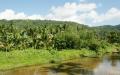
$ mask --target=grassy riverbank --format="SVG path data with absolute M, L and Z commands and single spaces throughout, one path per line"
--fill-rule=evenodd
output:
M 95 54 L 97 53 L 91 50 L 81 49 L 83 50 L 64 50 L 60 51 L 52 50 L 50 51 L 42 49 L 40 50 L 31 49 L 27 49 L 25 50 L 15 50 L 8 52 L 2 52 L 1 50 L 0 55 L 0 68 L 1 70 L 14 68 L 16 67 L 25 66 L 39 64 L 44 64 L 55 63 L 66 60 L 77 58 L 82 57 L 80 56 L 93 57 L 98 56 L 98 54 Z M 113 51 L 113 48 L 107 48 L 108 51 L 106 52 L 111 52 L 112 49 Z M 100 52 L 102 56 L 102 52 L 104 53 L 105 50 L 102 50 L 101 48 Z
M 84 56 L 91 56 L 95 55 L 95 52 L 91 51 L 88 52 L 87 50 L 71 50 L 55 51 L 56 50 L 51 51 L 45 50 L 40 50 L 28 49 L 26 50 L 14 50 L 10 52 L 0 52 L 0 69 L 8 69 L 17 67 L 29 65 L 40 64 L 45 64 L 57 62 L 64 60 L 76 58 L 80 57 L 80 55 L 84 54 Z

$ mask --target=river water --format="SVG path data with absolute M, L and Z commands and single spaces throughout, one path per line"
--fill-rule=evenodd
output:
M 12 69 L 10 70 L 0 71 L 0 75 L 120 75 L 120 57 L 118 56 L 106 56 L 103 58 L 82 58 L 66 61 L 60 64 L 51 65 L 39 66 L 41 65 L 34 66 L 24 67 Z

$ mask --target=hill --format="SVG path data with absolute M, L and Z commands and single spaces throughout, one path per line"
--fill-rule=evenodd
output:
M 120 25 L 112 26 L 107 25 L 105 26 L 94 27 L 90 27 L 86 25 L 80 24 L 74 22 L 62 21 L 41 20 L 9 20 L 11 21 L 4 20 L 0 20 L 0 50 L 7 50 L 9 51 L 15 49 L 21 49 L 32 48 L 39 49 L 43 48 L 50 49 L 55 49 L 59 50 L 64 49 L 81 49 L 85 48 L 91 50 L 97 51 L 102 48 L 106 48 L 106 46 L 112 45 L 115 43 L 120 44 L 120 36 L 119 27 Z

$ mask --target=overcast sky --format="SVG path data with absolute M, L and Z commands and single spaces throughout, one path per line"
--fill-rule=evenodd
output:
M 0 0 L 0 19 L 5 19 L 9 20 L 14 19 L 34 19 L 32 20 L 40 19 L 42 20 L 46 19 L 51 20 L 73 21 L 84 24 L 87 24 L 91 26 L 104 25 L 109 24 L 113 25 L 120 24 L 120 0 Z

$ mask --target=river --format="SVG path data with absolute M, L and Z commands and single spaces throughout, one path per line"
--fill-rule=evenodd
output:
M 0 71 L 0 75 L 120 75 L 120 57 L 115 55 L 111 56 L 106 56 L 103 58 L 88 58 L 86 57 L 72 60 L 66 61 L 65 61 L 62 63 L 61 64 L 49 65 L 42 66 L 40 65 L 25 67 L 17 68 L 9 70 Z

